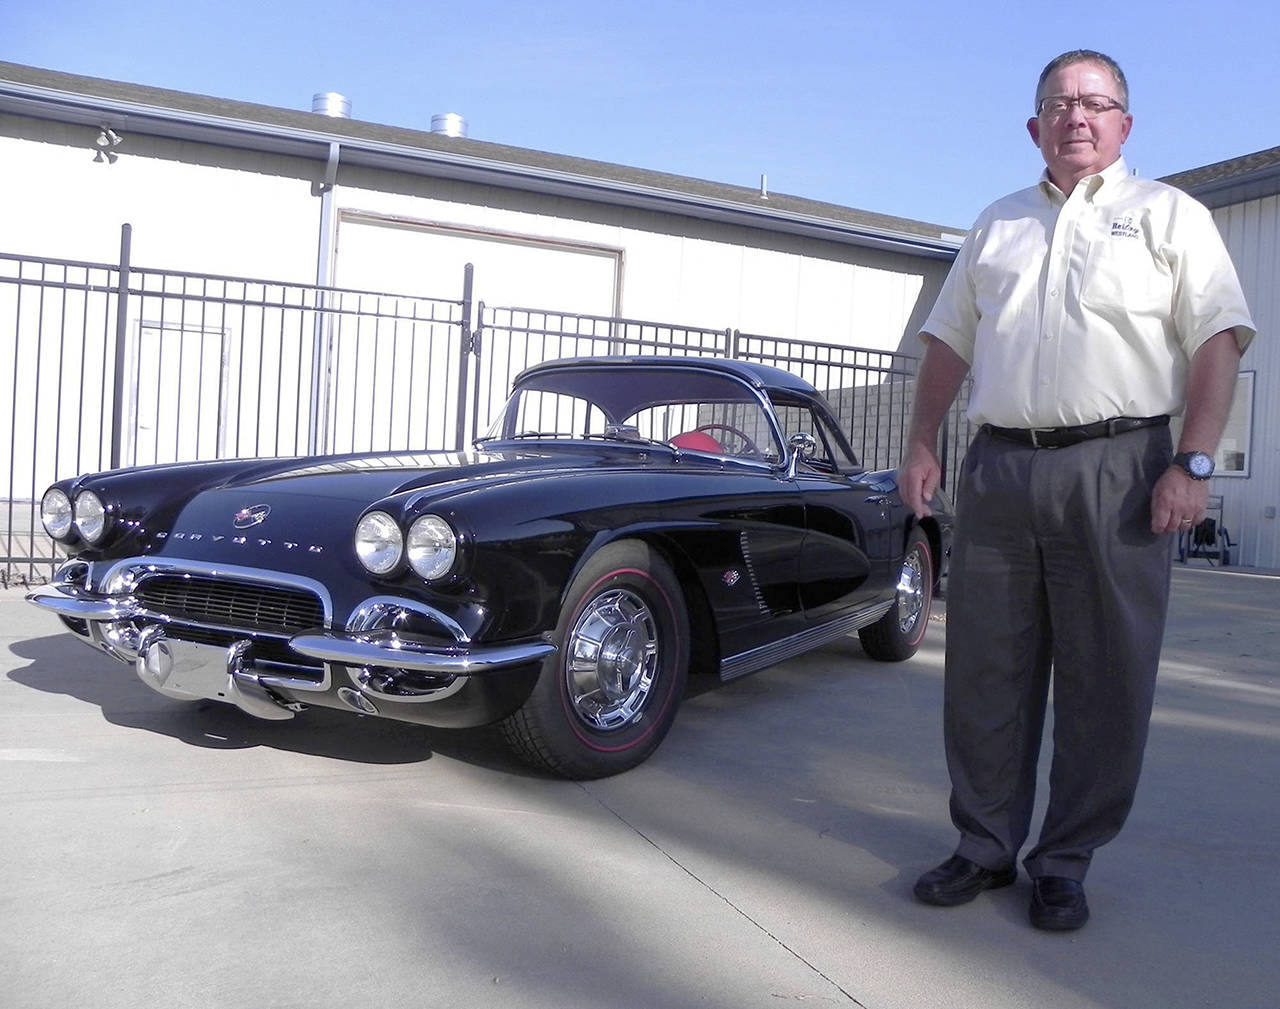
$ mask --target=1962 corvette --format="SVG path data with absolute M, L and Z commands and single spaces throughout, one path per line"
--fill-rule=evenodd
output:
M 600 357 L 552 361 L 526 369 L 492 429 L 469 452 L 380 454 L 204 462 L 123 469 L 57 481 L 40 504 L 44 529 L 69 555 L 51 582 L 28 595 L 88 644 L 133 667 L 143 684 L 173 699 L 226 701 L 262 719 L 288 719 L 312 704 L 440 727 L 468 727 L 497 722 L 519 756 L 553 773 L 582 779 L 626 771 L 650 755 L 671 728 L 691 671 L 727 678 L 748 674 L 857 630 L 867 655 L 889 661 L 911 657 L 923 637 L 950 536 L 950 511 L 940 494 L 932 517 L 919 522 L 901 502 L 893 471 L 868 472 L 859 465 L 828 404 L 808 383 L 774 367 L 711 358 Z

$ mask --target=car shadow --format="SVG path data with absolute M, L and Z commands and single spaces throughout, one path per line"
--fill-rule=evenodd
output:
M 29 663 L 6 674 L 12 682 L 43 692 L 68 696 L 99 708 L 108 723 L 168 736 L 191 746 L 219 749 L 240 749 L 261 746 L 337 760 L 379 765 L 409 764 L 429 760 L 436 754 L 511 774 L 539 776 L 508 752 L 496 727 L 465 730 L 434 729 L 406 722 L 311 706 L 289 721 L 266 721 L 252 717 L 230 704 L 213 701 L 180 701 L 155 693 L 139 681 L 131 669 L 60 635 L 12 641 L 7 650 Z

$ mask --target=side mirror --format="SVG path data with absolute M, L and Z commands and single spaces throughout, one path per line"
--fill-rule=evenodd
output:
M 806 432 L 798 432 L 789 436 L 788 445 L 790 452 L 787 465 L 787 478 L 794 478 L 797 473 L 799 462 L 812 458 L 816 452 L 817 442 L 813 435 Z

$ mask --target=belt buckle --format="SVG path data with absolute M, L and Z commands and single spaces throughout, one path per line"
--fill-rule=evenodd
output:
M 1055 447 L 1050 445 L 1040 445 L 1037 435 L 1038 430 L 1047 433 L 1053 432 L 1054 428 L 1045 428 L 1041 429 L 1033 428 L 1028 429 L 1030 435 L 1031 443 L 1033 447 L 1038 449 L 1043 448 L 1050 448 Z

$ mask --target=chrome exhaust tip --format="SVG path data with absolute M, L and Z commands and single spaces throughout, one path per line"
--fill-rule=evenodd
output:
M 362 714 L 375 715 L 381 714 L 374 702 L 359 691 L 350 687 L 340 687 L 337 692 L 338 698 L 349 707 Z

